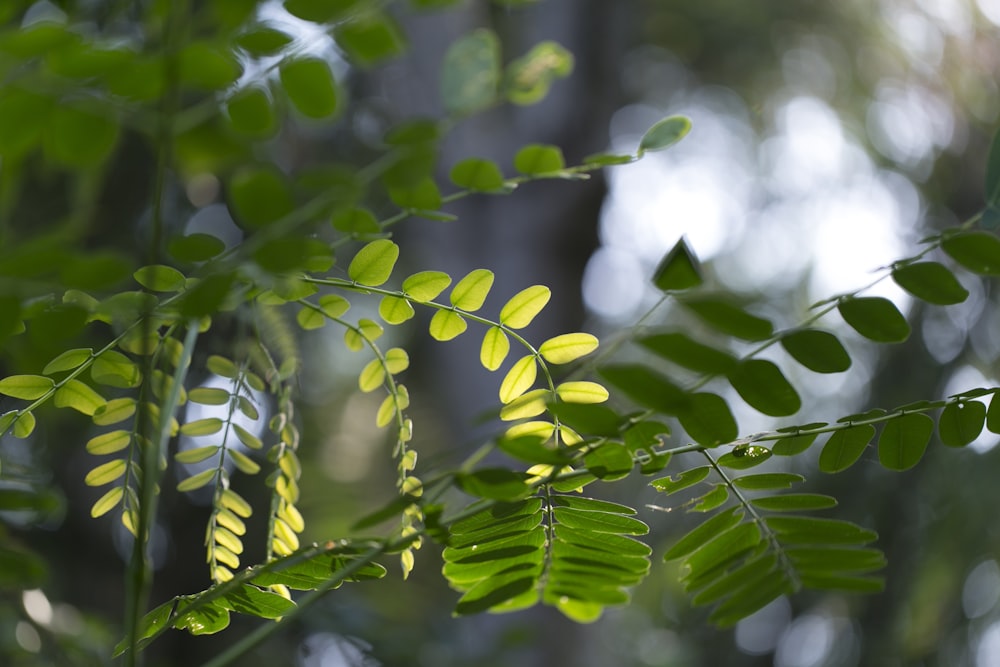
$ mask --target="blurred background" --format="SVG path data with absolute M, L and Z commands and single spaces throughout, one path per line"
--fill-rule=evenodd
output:
M 510 197 L 474 196 L 447 206 L 456 223 L 414 219 L 398 227 L 397 240 L 406 247 L 398 274 L 431 268 L 459 276 L 474 268 L 490 268 L 498 276 L 487 311 L 529 284 L 549 284 L 555 298 L 527 333 L 533 340 L 580 329 L 613 341 L 658 301 L 648 279 L 660 258 L 683 236 L 704 264 L 711 288 L 738 294 L 782 328 L 806 319 L 810 303 L 872 283 L 875 269 L 920 251 L 919 239 L 967 219 L 982 207 L 986 154 L 1000 114 L 1000 0 L 699 1 L 579 0 L 497 3 L 469 0 L 442 11 L 419 11 L 402 2 L 387 5 L 408 38 L 406 56 L 366 70 L 350 66 L 330 39 L 285 12 L 280 2 L 263 2 L 258 19 L 312 40 L 353 97 L 335 125 L 288 124 L 263 150 L 289 171 L 334 156 L 344 159 L 376 152 L 387 129 L 404 118 L 441 115 L 438 73 L 447 45 L 477 27 L 496 29 L 508 61 L 542 40 L 556 40 L 575 54 L 575 71 L 535 107 L 499 107 L 457 124 L 441 148 L 440 183 L 453 163 L 470 156 L 493 158 L 508 170 L 517 148 L 528 143 L 556 143 L 573 165 L 592 152 L 633 152 L 644 130 L 667 114 L 687 114 L 695 126 L 681 145 L 581 182 L 549 181 L 525 185 Z M 802 473 L 811 489 L 840 498 L 838 515 L 877 530 L 889 560 L 885 593 L 864 597 L 812 594 L 780 599 L 728 631 L 706 626 L 706 612 L 691 607 L 658 554 L 693 525 L 691 516 L 645 508 L 665 504 L 640 476 L 590 493 L 632 505 L 652 527 L 653 571 L 627 608 L 609 609 L 595 625 L 576 626 L 548 607 L 508 616 L 451 617 L 456 595 L 441 578 L 437 546 L 418 551 L 416 570 L 404 584 L 393 561 L 386 582 L 345 586 L 241 663 L 311 667 L 591 666 L 1000 666 L 1000 541 L 997 437 L 986 433 L 963 451 L 946 450 L 934 441 L 921 465 L 905 473 L 886 472 L 871 451 L 846 474 L 822 475 L 810 454 L 766 465 Z M 0 440 L 3 462 L 20 464 L 54 487 L 51 513 L 6 516 L 19 539 L 49 560 L 49 578 L 41 588 L 6 598 L 0 613 L 0 652 L 17 665 L 94 665 L 119 636 L 120 580 L 129 543 L 111 515 L 95 522 L 87 514 L 96 492 L 82 484 L 79 421 L 55 418 L 30 441 Z M 991 283 L 959 274 L 971 297 L 960 306 L 938 307 L 912 301 L 888 279 L 868 292 L 891 298 L 912 320 L 914 334 L 901 346 L 867 344 L 833 317 L 821 323 L 841 333 L 855 360 L 850 372 L 826 377 L 783 364 L 803 396 L 803 412 L 780 422 L 747 410 L 738 413 L 742 434 L 839 416 L 872 406 L 887 407 L 996 384 L 1000 341 L 1000 303 Z M 393 497 L 395 473 L 388 436 L 372 424 L 380 397 L 356 391 L 356 375 L 367 359 L 343 349 L 338 332 L 323 330 L 300 337 L 303 498 L 307 542 L 345 535 L 352 520 Z M 457 464 L 495 432 L 497 378 L 478 366 L 478 335 L 443 344 L 428 339 L 420 318 L 391 332 L 410 352 L 409 386 L 421 470 Z M 152 603 L 208 585 L 201 559 L 206 499 L 166 492 L 154 543 L 158 571 Z M 139 137 L 124 137 L 110 168 L 118 177 L 101 202 L 105 213 L 86 233 L 87 243 L 126 245 L 142 224 L 152 157 Z M 172 192 L 179 226 L 239 239 L 214 173 L 189 169 Z M 231 628 L 216 638 L 170 633 L 148 651 L 148 665 L 197 664 L 257 623 L 235 617 Z M 44 18 L 127 23 L 129 14 L 112 11 L 110 2 L 34 2 L 7 28 Z M 38 220 L 71 204 L 59 184 L 41 172 L 31 176 L 36 195 L 21 205 L 23 220 Z M 60 341 L 41 340 L 8 354 L 5 371 L 36 372 Z M 650 328 L 686 327 L 682 314 L 663 306 L 643 321 Z M 209 337 L 204 354 L 231 349 L 226 330 Z

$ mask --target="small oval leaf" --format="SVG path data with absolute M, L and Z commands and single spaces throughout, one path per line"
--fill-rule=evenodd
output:
M 598 348 L 599 342 L 595 336 L 587 333 L 570 333 L 554 337 L 542 343 L 538 350 L 546 361 L 555 364 L 562 364 L 569 363 L 589 354 Z
M 483 339 L 480 352 L 480 361 L 485 368 L 490 371 L 496 371 L 502 364 L 508 355 L 510 348 L 510 342 L 505 332 L 499 327 L 494 326 L 487 330 Z
M 661 120 L 648 129 L 640 141 L 638 152 L 640 156 L 646 152 L 663 150 L 680 141 L 690 130 L 692 125 L 690 119 L 684 116 L 674 115 Z
M 389 278 L 399 255 L 399 247 L 393 242 L 387 239 L 379 239 L 366 245 L 360 249 L 351 262 L 348 269 L 348 276 L 354 281 L 362 285 L 375 287 L 384 284 Z
M 903 315 L 891 301 L 882 297 L 857 297 L 842 300 L 838 305 L 838 310 L 845 321 L 861 335 L 876 342 L 895 343 L 904 341 L 909 337 L 910 327 Z
M 950 305 L 964 302 L 970 294 L 959 282 L 952 271 L 940 263 L 927 261 L 903 265 L 893 268 L 892 275 L 894 281 L 909 293 L 929 303 L 941 305 Z
M 851 365 L 851 358 L 839 339 L 833 334 L 828 332 L 814 329 L 801 329 L 784 334 L 781 339 L 781 343 L 785 350 L 797 361 L 810 370 L 821 373 L 836 373 L 846 371 Z
M 455 307 L 468 312 L 474 312 L 481 308 L 494 282 L 494 275 L 491 271 L 484 269 L 477 269 L 472 271 L 459 281 L 452 290 L 450 294 L 450 302 Z
M 514 363 L 502 382 L 499 391 L 499 396 L 502 403 L 507 404 L 525 393 L 535 382 L 537 375 L 537 362 L 534 355 L 526 355 Z
M 845 470 L 858 460 L 875 434 L 875 427 L 866 424 L 840 430 L 833 433 L 820 454 L 819 465 L 820 470 L 827 473 L 836 473 Z
M 500 323 L 508 327 L 518 329 L 526 327 L 545 306 L 551 297 L 551 292 L 548 287 L 541 285 L 534 285 L 523 290 L 510 299 L 503 307 L 500 312 Z

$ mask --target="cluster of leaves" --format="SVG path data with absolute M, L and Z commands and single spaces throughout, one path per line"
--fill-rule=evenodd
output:
M 777 456 L 798 456 L 827 433 L 818 464 L 825 473 L 847 470 L 877 437 L 878 460 L 893 471 L 917 464 L 936 430 L 943 444 L 963 447 L 985 427 L 1000 433 L 1000 402 L 996 387 L 742 437 L 729 401 L 736 397 L 767 417 L 789 417 L 801 410 L 801 395 L 777 362 L 761 354 L 777 347 L 810 372 L 839 373 L 851 366 L 849 349 L 820 320 L 834 311 L 855 332 L 876 343 L 901 342 L 910 334 L 907 320 L 892 302 L 857 290 L 823 302 L 797 327 L 781 331 L 734 298 L 705 290 L 698 261 L 682 240 L 663 260 L 652 280 L 692 327 L 627 332 L 647 363 L 616 363 L 588 332 L 563 333 L 535 345 L 522 333 L 551 299 L 548 287 L 532 284 L 507 299 L 493 319 L 480 314 L 495 279 L 491 270 L 475 269 L 459 279 L 432 269 L 393 279 L 401 249 L 391 238 L 392 226 L 412 216 L 449 221 L 446 203 L 475 194 L 507 195 L 531 179 L 585 179 L 590 171 L 639 159 L 680 141 L 691 125 L 683 116 L 668 117 L 647 130 L 632 154 L 597 154 L 568 167 L 559 147 L 530 143 L 512 155 L 513 176 L 492 161 L 470 156 L 447 169 L 452 192 L 444 196 L 437 177 L 437 145 L 453 122 L 502 102 L 533 104 L 573 68 L 572 57 L 559 45 L 544 41 L 504 65 L 498 37 L 479 29 L 450 46 L 442 66 L 442 102 L 449 119 L 404 119 L 386 133 L 381 153 L 369 164 L 286 171 L 268 158 L 268 141 L 286 129 L 336 121 L 350 103 L 317 46 L 263 20 L 256 3 L 207 2 L 189 11 L 186 3 L 153 3 L 141 27 L 158 52 L 58 21 L 42 21 L 0 32 L 0 65 L 13 73 L 0 94 L 0 154 L 11 183 L 29 175 L 34 160 L 79 179 L 79 202 L 71 216 L 85 216 L 123 135 L 133 132 L 158 156 L 149 263 L 137 268 L 125 252 L 80 256 L 60 233 L 0 251 L 1 286 L 0 337 L 15 341 L 57 326 L 68 340 L 90 335 L 107 341 L 103 347 L 71 347 L 35 368 L 0 379 L 0 394 L 19 403 L 0 416 L 0 433 L 32 439 L 43 405 L 73 409 L 101 429 L 80 445 L 100 460 L 83 477 L 90 487 L 109 487 L 90 507 L 93 518 L 116 512 L 135 539 L 134 567 L 142 580 L 149 575 L 147 550 L 163 469 L 181 464 L 179 492 L 212 494 L 206 537 L 209 589 L 171 599 L 145 615 L 142 588 L 131 591 L 126 638 L 116 649 L 131 659 L 170 627 L 206 635 L 226 628 L 232 612 L 286 621 L 342 582 L 380 578 L 386 571 L 375 559 L 397 553 L 406 577 L 424 538 L 444 544 L 443 574 L 460 595 L 457 614 L 510 611 L 547 603 L 578 622 L 594 621 L 608 605 L 624 604 L 650 568 L 651 547 L 635 538 L 648 530 L 628 506 L 578 494 L 588 483 L 661 473 L 678 454 L 698 452 L 707 462 L 651 482 L 664 495 L 709 486 L 684 506 L 708 517 L 666 551 L 665 561 L 680 561 L 682 584 L 720 625 L 732 624 L 783 594 L 806 588 L 854 592 L 878 591 L 884 559 L 874 533 L 850 522 L 798 514 L 834 507 L 829 495 L 785 492 L 803 478 L 783 471 L 732 476 Z M 347 349 L 372 355 L 357 377 L 360 392 L 386 392 L 373 421 L 393 433 L 398 499 L 356 525 L 359 531 L 391 518 L 399 522 L 386 539 L 302 545 L 294 381 L 300 365 L 294 328 L 309 331 L 340 326 Z M 428 335 L 439 342 L 480 330 L 480 364 L 490 372 L 505 369 L 497 387 L 503 431 L 491 444 L 516 464 L 475 468 L 482 454 L 432 480 L 419 475 L 409 392 L 401 380 L 411 361 L 406 349 L 379 345 L 385 328 L 409 322 L 420 308 L 430 313 Z M 924 251 L 885 270 L 907 292 L 933 305 L 952 305 L 969 297 L 946 260 L 978 275 L 1000 275 L 1000 239 L 972 228 L 977 220 L 927 240 Z M 370 67 L 405 52 L 404 31 L 382 3 L 285 0 L 285 11 L 319 28 L 357 69 Z M 185 178 L 208 173 L 223 183 L 229 210 L 246 237 L 233 248 L 208 233 L 181 234 L 164 195 L 175 173 Z M 259 511 L 230 486 L 234 469 L 251 477 L 266 470 L 262 481 L 271 491 L 263 563 L 242 563 L 248 518 Z M 200 337 L 223 321 L 237 329 L 236 354 L 202 354 L 207 380 L 189 379 Z M 0 536 L 0 571 L 24 573 L 22 586 L 38 582 L 38 559 Z M 44 510 L 50 498 L 41 490 L 0 490 L 0 508 Z M 994 149 L 987 182 L 991 215 L 1000 186 L 1000 150 Z M 454 488 L 475 499 L 468 507 L 442 507 L 444 495 Z M 379 319 L 346 317 L 357 302 L 370 302 Z M 278 625 L 273 623 L 233 651 L 244 651 Z M 209 37 L 190 28 L 196 19 L 214 28 Z M 615 402 L 595 375 L 621 393 Z M 412 1 L 418 9 L 450 3 Z M 21 15 L 12 3 L 3 18 Z

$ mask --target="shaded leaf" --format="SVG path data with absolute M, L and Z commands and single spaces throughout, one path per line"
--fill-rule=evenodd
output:
M 0 394 L 24 400 L 35 400 L 47 394 L 54 386 L 53 379 L 37 375 L 13 375 L 0 380 Z
M 791 473 L 761 473 L 740 477 L 733 479 L 733 483 L 738 487 L 749 490 L 775 490 L 779 489 L 790 488 L 793 484 L 805 481 L 805 478 L 800 475 Z
M 942 305 L 949 305 L 963 302 L 969 295 L 968 291 L 960 284 L 954 274 L 946 267 L 940 263 L 927 261 L 929 262 L 918 262 L 895 267 L 892 272 L 892 276 L 895 282 L 912 295 L 930 303 Z
M 456 163 L 449 175 L 451 181 L 456 185 L 476 192 L 494 192 L 503 189 L 505 183 L 503 175 L 498 165 L 494 161 L 478 158 L 469 158 Z
M 720 298 L 703 297 L 698 299 L 687 298 L 681 301 L 682 305 L 693 312 L 708 325 L 725 334 L 750 341 L 765 340 L 773 334 L 773 326 L 768 320 L 752 315 L 737 305 Z
M 995 234 L 982 231 L 968 231 L 956 234 L 949 235 L 942 239 L 941 246 L 943 250 L 963 267 L 975 273 L 986 275 L 1000 275 L 1000 241 Z
M 461 489 L 467 493 L 478 497 L 506 501 L 512 501 L 526 497 L 534 491 L 525 482 L 525 475 L 505 468 L 486 468 L 470 473 L 462 473 L 456 480 Z
M 314 119 L 322 119 L 334 115 L 338 108 L 338 90 L 332 74 L 326 62 L 318 58 L 310 57 L 301 59 L 284 61 L 279 69 L 280 79 L 282 86 L 295 109 L 304 116 Z
M 445 108 L 452 113 L 464 115 L 479 111 L 493 104 L 497 96 L 501 74 L 500 51 L 500 43 L 495 33 L 486 29 L 479 29 L 459 39 L 448 48 L 442 65 L 441 80 L 441 93 Z
M 795 511 L 806 511 L 828 509 L 837 506 L 837 500 L 829 495 L 806 493 L 800 493 L 754 498 L 750 500 L 751 504 L 760 509 L 768 511 L 784 512 Z
M 690 289 L 702 284 L 703 279 L 699 260 L 687 244 L 686 239 L 682 237 L 661 261 L 653 274 L 653 283 L 656 287 L 665 292 Z
M 702 466 L 690 469 L 676 475 L 655 480 L 649 484 L 659 491 L 669 495 L 690 487 L 702 481 L 710 474 L 711 470 L 710 466 Z
M 825 331 L 814 329 L 800 329 L 784 334 L 781 339 L 781 343 L 784 348 L 794 359 L 807 368 L 813 371 L 823 373 L 836 373 L 846 371 L 851 365 L 851 358 L 839 339 L 833 334 Z
M 904 316 L 892 302 L 882 297 L 853 297 L 839 301 L 838 310 L 845 321 L 861 335 L 873 341 L 887 343 L 904 341 L 909 337 L 910 328 Z
M 727 352 L 696 342 L 684 334 L 680 333 L 663 333 L 642 337 L 636 341 L 658 356 L 684 367 L 698 372 L 710 374 L 725 374 L 737 364 L 737 359 Z
M 738 437 L 738 426 L 725 400 L 716 394 L 705 392 L 691 394 L 676 413 L 682 426 L 693 439 L 701 445 L 712 446 L 732 441 Z
M 663 150 L 680 141 L 691 129 L 691 121 L 687 117 L 676 115 L 660 120 L 647 130 L 640 141 L 638 152 L 639 157 L 646 152 Z
M 520 149 L 514 157 L 514 166 L 517 171 L 523 174 L 537 176 L 557 173 L 565 168 L 565 162 L 561 149 L 555 146 L 538 144 L 531 144 Z
M 801 399 L 775 363 L 761 359 L 750 359 L 740 363 L 728 373 L 728 378 L 733 387 L 748 404 L 759 412 L 771 416 L 785 416 L 793 414 L 801 408 Z
M 933 420 L 926 415 L 915 413 L 905 415 L 886 423 L 878 441 L 878 453 L 880 464 L 891 470 L 901 471 L 913 467 L 922 458 L 934 429 Z
M 978 437 L 983 428 L 986 417 L 986 406 L 977 400 L 950 404 L 943 409 L 939 418 L 939 433 L 942 443 L 950 447 L 961 447 L 970 443 Z
M 855 463 L 860 457 L 875 434 L 875 427 L 866 424 L 852 427 L 834 432 L 824 446 L 819 459 L 819 467 L 821 471 L 829 473 L 841 472 Z

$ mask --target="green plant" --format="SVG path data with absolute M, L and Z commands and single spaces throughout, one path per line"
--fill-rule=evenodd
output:
M 649 571 L 652 548 L 634 537 L 648 531 L 633 508 L 580 493 L 593 482 L 672 472 L 650 483 L 666 496 L 697 488 L 683 508 L 708 517 L 657 558 L 681 562 L 683 586 L 718 625 L 730 626 L 778 597 L 804 588 L 866 593 L 881 590 L 884 559 L 873 532 L 851 522 L 803 515 L 837 505 L 828 494 L 786 492 L 804 478 L 791 472 L 743 473 L 773 456 L 799 456 L 826 433 L 818 468 L 829 473 L 847 470 L 875 440 L 880 463 L 894 471 L 917 465 L 935 432 L 946 446 L 964 447 L 986 428 L 1000 434 L 1000 404 L 994 387 L 744 436 L 722 392 L 732 389 L 751 408 L 770 417 L 792 417 L 801 407 L 800 395 L 779 366 L 761 354 L 779 345 L 794 361 L 819 374 L 843 372 L 852 362 L 846 346 L 819 322 L 835 311 L 861 336 L 879 343 L 901 343 L 910 334 L 908 321 L 890 301 L 858 290 L 819 303 L 795 328 L 780 330 L 729 295 L 712 293 L 691 250 L 680 240 L 652 277 L 663 298 L 639 323 L 601 351 L 593 335 L 575 331 L 535 343 L 521 333 L 549 302 L 550 290 L 538 284 L 512 295 L 493 317 L 479 314 L 493 283 L 493 273 L 479 268 L 458 279 L 435 269 L 394 276 L 402 249 L 391 239 L 393 227 L 412 217 L 451 222 L 447 204 L 472 195 L 509 195 L 527 181 L 573 179 L 670 147 L 688 132 L 689 120 L 674 115 L 650 127 L 632 154 L 600 154 L 568 167 L 558 147 L 532 144 L 517 150 L 512 177 L 489 159 L 470 157 L 450 166 L 448 195 L 435 178 L 437 146 L 457 122 L 500 103 L 533 104 L 573 68 L 571 54 L 545 41 L 503 66 L 499 38 L 480 29 L 452 44 L 442 66 L 443 119 L 403 119 L 365 163 L 330 162 L 289 174 L 277 164 L 270 141 L 287 125 L 334 122 L 349 102 L 343 86 L 307 40 L 261 22 L 257 2 L 150 3 L 137 23 L 142 37 L 125 41 L 115 8 L 89 29 L 81 16 L 18 26 L 27 4 L 8 3 L 1 36 L 0 171 L 0 331 L 12 369 L 0 383 L 12 406 L 0 417 L 0 432 L 32 439 L 48 405 L 81 413 L 102 430 L 78 444 L 95 457 L 83 481 L 105 490 L 90 510 L 94 518 L 114 512 L 133 537 L 123 639 L 113 651 L 128 663 L 171 628 L 207 635 L 226 629 L 232 612 L 270 619 L 209 663 L 228 664 L 342 583 L 382 578 L 384 555 L 395 554 L 406 578 L 423 540 L 443 544 L 443 575 L 459 594 L 455 613 L 502 612 L 548 603 L 575 621 L 594 621 L 606 606 L 623 604 Z M 302 365 L 292 324 L 303 330 L 340 326 L 348 349 L 371 355 L 357 378 L 360 391 L 386 393 L 373 420 L 393 432 L 397 500 L 354 523 L 357 534 L 393 519 L 397 526 L 382 538 L 331 536 L 325 542 L 301 545 L 299 426 L 295 416 L 296 376 Z M 402 375 L 411 362 L 403 347 L 381 345 L 384 327 L 407 323 L 420 309 L 430 314 L 429 335 L 439 341 L 481 334 L 480 364 L 492 372 L 508 365 L 497 389 L 504 432 L 453 469 L 422 471 Z M 151 577 L 149 542 L 167 466 L 199 466 L 176 485 L 179 492 L 211 491 L 205 542 L 209 588 L 176 596 L 147 612 Z M 948 265 L 928 258 L 935 252 L 975 275 L 1000 274 L 1000 243 L 976 218 L 930 239 L 921 254 L 895 262 L 882 273 L 928 304 L 955 305 L 969 296 Z M 403 31 L 384 3 L 287 0 L 285 10 L 322 28 L 355 67 L 370 67 L 405 52 Z M 136 140 L 154 157 L 148 226 L 138 247 L 77 248 L 92 239 L 118 150 Z M 209 233 L 183 233 L 171 193 L 206 177 L 221 180 L 243 238 L 230 246 Z M 48 488 L 23 481 L 17 464 L 3 460 L 0 508 L 44 513 L 53 503 Z M 7 534 L 0 535 L 3 585 L 17 590 L 38 586 L 44 565 Z M 59 176 L 53 187 L 67 204 L 37 229 L 19 219 L 40 171 Z M 650 326 L 660 306 L 671 300 L 692 316 L 700 331 Z M 231 486 L 235 473 L 260 477 L 271 494 L 267 507 L 254 506 Z M 994 149 L 987 174 L 987 217 L 1000 201 L 1000 150 Z M 198 340 L 222 328 L 232 354 L 202 353 Z M 214 406 L 221 415 L 181 421 L 184 404 Z M 633 342 L 652 362 L 622 362 L 615 354 Z M 242 554 L 248 539 L 265 544 L 264 560 L 248 563 Z M 669 471 L 672 457 L 695 452 L 704 464 Z M 178 450 L 176 436 L 212 437 L 212 444 Z M 511 459 L 506 466 L 480 465 L 494 448 Z M 266 513 L 264 535 L 251 534 L 246 519 Z M 366 302 L 379 316 L 348 318 Z M 417 10 L 452 3 L 412 1 Z M 455 490 L 474 500 L 456 506 Z M 614 399 L 596 377 L 621 393 Z

